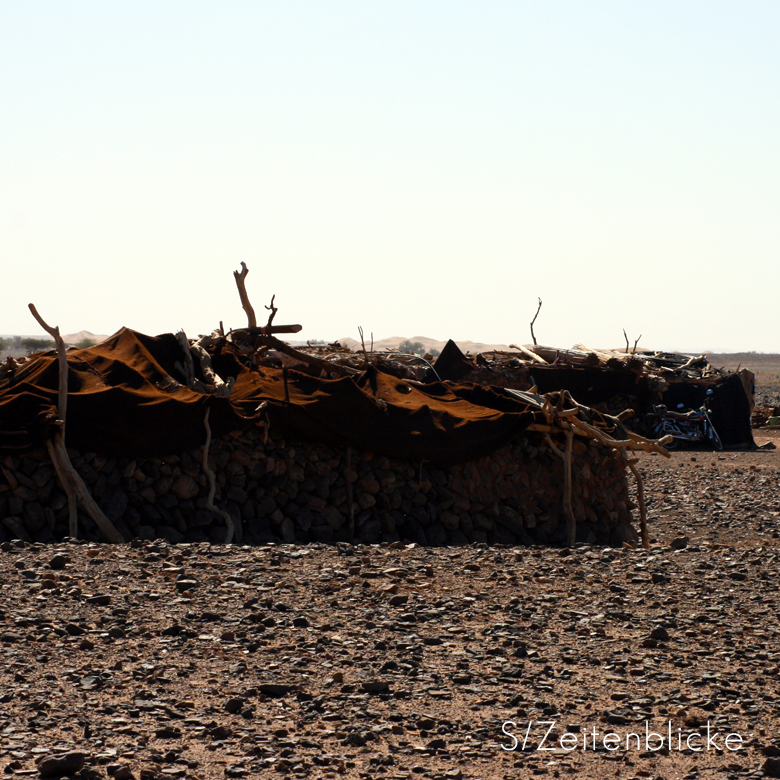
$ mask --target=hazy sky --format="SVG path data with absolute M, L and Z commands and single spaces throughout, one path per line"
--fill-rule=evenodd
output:
M 257 310 L 276 293 L 279 322 L 300 322 L 304 338 L 356 337 L 359 324 L 377 337 L 422 335 L 499 343 L 530 342 L 529 323 L 540 295 L 544 302 L 535 330 L 540 343 L 620 346 L 623 330 L 651 348 L 780 351 L 780 3 L 743 1 L 445 2 L 294 2 L 2 1 L 0 9 L 0 333 L 39 333 L 26 303 L 65 332 L 111 333 L 123 325 L 151 334 L 184 328 L 191 335 L 246 324 L 231 272 L 247 262 L 249 293 Z

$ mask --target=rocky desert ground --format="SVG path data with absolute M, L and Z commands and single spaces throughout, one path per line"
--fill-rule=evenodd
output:
M 0 548 L 0 769 L 7 777 L 158 778 L 304 777 L 321 778 L 517 778 L 550 777 L 686 779 L 780 777 L 779 637 L 780 449 L 747 452 L 678 451 L 668 460 L 652 454 L 639 457 L 649 506 L 650 549 L 499 547 L 425 548 L 413 545 L 232 547 L 136 541 L 124 547 L 68 542 L 48 546 L 6 540 Z M 762 397 L 776 398 L 780 382 L 774 368 L 759 375 Z M 755 430 L 758 444 L 780 444 L 776 429 Z

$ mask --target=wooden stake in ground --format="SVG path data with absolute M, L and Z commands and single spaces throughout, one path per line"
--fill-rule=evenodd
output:
M 57 430 L 52 440 L 47 441 L 47 448 L 63 488 L 68 498 L 69 514 L 69 536 L 77 538 L 77 503 L 80 502 L 109 542 L 116 543 L 126 542 L 123 537 L 95 502 L 82 478 L 75 470 L 67 453 L 65 442 L 65 428 L 67 405 L 67 365 L 66 348 L 58 327 L 51 328 L 41 317 L 31 302 L 29 308 L 32 314 L 41 327 L 54 338 L 58 354 L 59 374 Z
M 623 450 L 623 457 L 628 468 L 635 477 L 637 486 L 637 501 L 640 512 L 640 533 L 642 544 L 645 549 L 649 548 L 649 540 L 647 526 L 647 512 L 644 497 L 643 481 L 640 473 L 636 467 L 637 459 L 628 459 Z

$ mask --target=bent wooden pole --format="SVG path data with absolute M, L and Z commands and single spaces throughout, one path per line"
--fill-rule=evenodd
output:
M 61 338 L 58 325 L 53 328 L 46 323 L 39 314 L 34 304 L 30 303 L 29 308 L 33 316 L 45 331 L 54 338 L 58 356 L 59 378 L 57 412 L 58 417 L 57 422 L 58 428 L 53 437 L 56 442 L 59 438 L 64 442 L 67 411 L 67 374 L 68 370 L 65 344 Z M 60 456 L 55 451 L 51 442 L 47 440 L 47 447 L 52 461 L 68 500 L 69 518 L 68 533 L 71 538 L 78 538 L 78 503 L 76 493 L 68 488 L 69 482 L 65 475 L 66 470 L 62 465 Z
M 644 497 L 644 492 L 643 481 L 640 473 L 636 467 L 637 459 L 626 459 L 625 461 L 628 468 L 635 477 L 637 488 L 637 501 L 640 512 L 640 535 L 643 547 L 647 550 L 650 546 L 647 525 L 647 514 L 646 503 Z
M 92 518 L 107 541 L 114 543 L 125 543 L 125 539 L 103 512 L 93 498 L 80 475 L 76 472 L 71 463 L 62 436 L 58 433 L 53 440 L 47 441 L 47 448 L 60 480 L 69 498 L 72 494 Z
M 236 283 L 241 301 L 242 307 L 247 315 L 249 328 L 256 327 L 257 324 L 255 312 L 249 300 L 245 284 L 245 279 L 249 272 L 245 263 L 241 261 L 241 271 L 234 271 L 233 273 Z
M 69 512 L 69 535 L 75 539 L 77 535 L 77 504 L 79 501 L 108 541 L 114 543 L 122 543 L 126 541 L 95 502 L 82 478 L 75 470 L 67 453 L 65 442 L 65 429 L 67 405 L 67 365 L 66 348 L 58 327 L 51 328 L 41 317 L 31 302 L 29 308 L 32 314 L 41 327 L 54 338 L 58 355 L 59 373 L 57 430 L 52 440 L 47 441 L 47 448 L 63 488 L 68 498 Z

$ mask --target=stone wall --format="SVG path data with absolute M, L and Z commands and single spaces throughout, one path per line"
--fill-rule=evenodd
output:
M 404 540 L 430 545 L 459 545 L 473 542 L 539 544 L 561 543 L 566 535 L 562 505 L 563 463 L 538 436 L 525 436 L 481 459 L 452 466 L 411 463 L 366 452 L 350 452 L 344 447 L 270 438 L 265 442 L 262 428 L 212 441 L 209 461 L 218 481 L 216 504 L 227 509 L 237 526 L 234 541 L 252 544 L 275 540 L 293 543 L 348 541 L 349 537 L 348 478 L 353 488 L 355 539 L 367 543 Z M 165 538 L 172 542 L 225 541 L 225 520 L 205 508 L 209 485 L 201 467 L 200 448 L 174 456 L 135 459 L 69 451 L 74 464 L 104 512 L 126 538 Z M 0 456 L 0 540 L 13 537 L 49 543 L 67 536 L 68 506 L 46 451 Z M 595 442 L 575 441 L 573 495 L 580 541 L 618 545 L 635 538 L 625 474 L 613 452 Z M 92 521 L 80 510 L 80 536 L 93 540 L 100 539 Z

